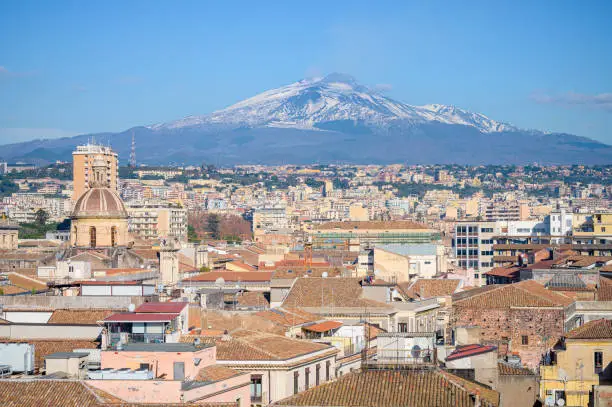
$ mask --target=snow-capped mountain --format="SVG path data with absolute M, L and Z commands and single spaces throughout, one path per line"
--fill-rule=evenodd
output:
M 159 164 L 191 164 L 212 163 L 223 165 L 256 163 L 263 164 L 356 163 L 360 164 L 393 163 L 522 164 L 534 162 L 556 164 L 612 164 L 612 147 L 588 138 L 567 134 L 552 134 L 534 130 L 523 130 L 453 106 L 437 105 L 414 106 L 394 100 L 377 91 L 361 85 L 349 75 L 332 74 L 322 78 L 307 79 L 263 93 L 207 115 L 187 117 L 181 120 L 149 126 L 138 126 L 119 133 L 95 134 L 97 140 L 108 142 L 124 161 L 131 154 L 131 138 L 135 138 L 138 163 Z M 69 160 L 76 145 L 87 142 L 90 134 L 71 138 L 38 140 L 2 146 L 0 161 L 52 162 L 58 159 Z
M 434 122 L 471 126 L 484 133 L 517 130 L 513 126 L 493 120 L 481 114 L 469 112 L 455 107 L 435 104 L 422 106 L 414 106 L 394 100 L 374 90 L 359 84 L 352 76 L 335 73 L 321 78 L 305 79 L 276 89 L 270 90 L 208 115 L 187 117 L 177 121 L 149 126 L 153 130 L 172 129 L 213 124 L 253 127 L 267 127 L 309 129 L 318 129 L 318 124 L 329 122 L 346 121 L 353 121 L 377 127 L 385 127 L 400 122 L 411 124 Z

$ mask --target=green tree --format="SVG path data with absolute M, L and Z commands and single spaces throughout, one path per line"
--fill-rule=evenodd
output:
M 38 209 L 35 214 L 35 220 L 38 225 L 45 225 L 49 219 L 49 214 L 43 209 Z
M 215 214 L 210 214 L 207 218 L 207 230 L 210 234 L 211 238 L 216 239 L 220 239 L 221 237 L 220 220 L 219 215 Z

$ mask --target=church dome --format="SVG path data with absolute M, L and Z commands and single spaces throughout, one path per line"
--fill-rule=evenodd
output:
M 74 207 L 71 217 L 72 219 L 85 218 L 127 218 L 128 216 L 125 206 L 118 194 L 113 189 L 102 187 L 94 187 L 85 192 L 77 201 Z

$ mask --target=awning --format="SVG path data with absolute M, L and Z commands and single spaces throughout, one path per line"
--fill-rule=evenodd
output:
M 304 330 L 308 331 L 321 333 L 326 332 L 330 330 L 339 328 L 343 325 L 341 322 L 333 321 L 326 321 L 324 322 L 315 324 L 303 327 Z

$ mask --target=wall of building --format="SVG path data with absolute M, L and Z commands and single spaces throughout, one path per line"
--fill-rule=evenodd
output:
M 94 325 L 70 325 L 48 324 L 10 324 L 10 339 L 84 339 L 91 340 L 96 338 L 100 335 L 102 328 Z
M 475 377 L 476 381 L 496 389 L 498 385 L 498 356 L 496 351 L 491 351 L 478 355 L 472 356 L 444 362 L 449 369 L 474 369 Z
M 533 406 L 538 395 L 538 388 L 537 377 L 534 375 L 500 375 L 499 378 L 496 390 L 500 392 L 501 406 Z
M 159 380 L 87 380 L 87 384 L 114 395 L 121 399 L 131 403 L 181 403 L 181 381 Z
M 239 401 L 239 407 L 247 407 L 251 405 L 250 394 L 250 374 L 244 374 L 239 376 L 233 377 L 226 380 L 216 382 L 189 390 L 183 392 L 183 402 L 214 403 L 226 403 Z
M 398 282 L 409 281 L 410 267 L 410 257 L 375 248 L 374 251 L 374 270 L 378 279 L 382 279 L 388 282 Z
M 149 364 L 156 378 L 165 375 L 165 380 L 173 380 L 173 376 L 174 362 L 184 362 L 186 378 L 195 378 L 200 369 L 206 366 L 214 364 L 216 359 L 216 347 L 208 347 L 195 352 L 170 352 L 158 351 L 154 352 L 120 351 L 101 351 L 101 364 L 102 368 L 126 368 L 139 369 L 141 364 Z M 202 361 L 196 366 L 194 360 L 196 357 Z
M 547 348 L 544 341 L 553 338 L 560 338 L 564 332 L 564 310 L 559 308 L 529 308 L 507 309 L 491 309 L 485 310 L 477 308 L 458 307 L 454 305 L 451 319 L 453 327 L 470 326 L 480 326 L 480 343 L 498 345 L 498 352 L 502 355 L 511 352 L 518 352 L 522 362 L 530 367 L 537 367 L 543 354 Z M 528 345 L 522 345 L 522 336 L 527 336 Z
M 589 393 L 593 386 L 609 380 L 612 376 L 610 365 L 612 361 L 612 338 L 607 340 L 575 340 L 569 339 L 565 341 L 566 350 L 557 352 L 557 358 L 556 365 L 550 366 L 542 366 L 540 370 L 540 396 L 545 395 L 547 391 L 556 390 L 566 390 L 566 406 L 589 406 Z M 596 351 L 603 352 L 603 370 L 601 375 L 595 372 L 594 355 Z

